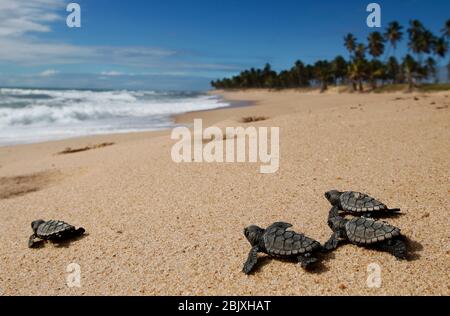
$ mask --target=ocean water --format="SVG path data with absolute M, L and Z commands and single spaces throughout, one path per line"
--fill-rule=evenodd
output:
M 146 91 L 130 91 L 126 90 L 116 91 L 20 89 L 2 88 L 0 92 L 0 146 L 24 143 L 30 143 L 89 135 L 157 130 L 171 128 L 174 124 L 171 119 L 171 115 L 190 111 L 210 109 L 229 106 L 230 105 L 218 97 L 196 92 Z

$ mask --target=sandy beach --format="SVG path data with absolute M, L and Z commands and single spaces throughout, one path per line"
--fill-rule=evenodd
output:
M 175 141 L 170 139 L 170 131 L 106 135 L 0 148 L 0 295 L 415 295 L 450 295 L 450 225 L 449 218 L 450 92 L 366 94 L 301 92 L 290 90 L 279 92 L 250 90 L 243 92 L 214 91 L 231 101 L 249 101 L 254 105 L 189 113 L 177 116 L 176 123 L 191 124 L 195 118 L 202 118 L 205 125 L 280 127 L 280 170 L 274 174 L 259 174 L 259 163 L 173 163 L 170 152 Z M 323 263 L 311 274 L 292 262 L 265 259 L 261 254 L 259 267 L 254 275 L 246 276 L 240 271 L 250 249 L 242 230 L 251 223 L 265 227 L 276 221 L 291 222 L 294 229 L 324 243 L 331 233 L 326 220 L 330 206 L 322 194 L 330 189 L 353 190 L 369 193 L 392 207 L 400 207 L 404 215 L 387 220 L 400 228 L 410 241 L 411 261 L 399 261 L 389 254 L 347 245 L 324 257 Z M 85 237 L 59 247 L 49 243 L 39 249 L 28 249 L 27 242 L 31 232 L 30 222 L 39 218 L 63 220 L 87 230 Z M 81 269 L 81 287 L 70 288 L 66 285 L 67 265 L 77 263 Z M 380 288 L 369 288 L 367 266 L 376 262 L 381 268 L 382 284 Z M 114 144 L 68 154 L 57 154 L 67 149 L 84 148 L 104 143 Z M 251 115 L 267 119 L 253 123 L 243 123 L 242 119 Z

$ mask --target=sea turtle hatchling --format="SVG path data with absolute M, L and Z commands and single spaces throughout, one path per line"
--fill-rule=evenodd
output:
M 336 249 L 340 241 L 346 240 L 355 245 L 367 247 L 377 247 L 381 250 L 389 252 L 397 258 L 401 260 L 406 259 L 407 255 L 407 249 L 399 228 L 392 226 L 385 222 L 363 217 L 356 217 L 350 220 L 348 220 L 339 215 L 339 210 L 337 206 L 333 206 L 330 211 L 328 220 L 328 224 L 333 231 L 331 238 L 324 244 L 324 249 L 328 251 Z
M 325 193 L 325 197 L 333 206 L 337 206 L 341 210 L 353 214 L 361 214 L 365 217 L 369 217 L 376 213 L 378 214 L 385 213 L 383 214 L 400 212 L 400 209 L 389 209 L 386 205 L 370 196 L 366 194 L 358 192 L 350 191 L 344 192 L 340 192 L 336 190 L 332 190 Z
M 31 248 L 35 247 L 39 242 L 47 240 L 55 242 L 60 242 L 74 237 L 81 236 L 85 232 L 85 228 L 79 228 L 77 229 L 73 226 L 62 221 L 57 221 L 53 220 L 47 221 L 41 220 L 37 220 L 30 223 L 34 233 L 30 236 L 28 246 Z
M 253 269 L 257 262 L 257 254 L 260 252 L 268 254 L 269 256 L 281 258 L 296 258 L 302 267 L 306 269 L 318 260 L 310 255 L 323 248 L 320 243 L 302 234 L 286 230 L 292 226 L 291 224 L 282 222 L 277 222 L 265 229 L 255 226 L 250 226 L 244 229 L 244 233 L 252 248 L 244 265 L 243 272 L 248 275 Z

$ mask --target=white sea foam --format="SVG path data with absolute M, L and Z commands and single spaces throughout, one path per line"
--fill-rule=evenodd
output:
M 172 127 L 174 123 L 169 119 L 172 114 L 229 106 L 228 104 L 215 96 L 189 92 L 126 91 L 51 90 L 25 89 L 10 89 L 2 88 L 0 92 L 0 145 L 31 142 L 97 134 L 161 129 Z

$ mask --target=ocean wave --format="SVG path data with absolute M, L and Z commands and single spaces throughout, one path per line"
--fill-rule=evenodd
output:
M 13 89 L 1 88 L 0 93 L 0 143 L 20 142 L 47 139 L 52 139 L 110 132 L 118 132 L 136 130 L 150 130 L 170 127 L 171 122 L 169 117 L 173 114 L 229 106 L 217 97 L 194 92 L 146 91 L 127 91 L 58 90 L 24 89 Z M 31 128 L 34 133 L 28 133 Z

